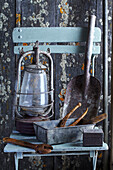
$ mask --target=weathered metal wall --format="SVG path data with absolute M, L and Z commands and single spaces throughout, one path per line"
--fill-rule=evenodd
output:
M 11 91 L 12 93 L 14 88 L 15 68 L 15 58 L 13 52 L 12 31 L 15 26 L 25 26 L 52 27 L 56 26 L 61 27 L 66 27 L 87 26 L 89 14 L 95 14 L 97 17 L 96 22 L 96 26 L 100 27 L 103 31 L 103 7 L 102 0 L 75 0 L 77 1 L 69 0 L 22 0 L 2 0 L 0 3 L 0 62 L 0 101 L 1 99 L 0 108 L 0 129 L 1 139 L 5 136 L 9 136 L 12 130 L 14 125 L 14 121 L 12 119 L 12 98 Z M 72 77 L 79 74 L 83 74 L 84 70 L 84 57 L 81 55 L 77 56 L 73 55 L 68 55 L 64 54 L 60 55 L 56 54 L 58 55 L 53 55 L 54 60 L 54 64 L 55 100 L 55 119 L 61 117 L 66 87 L 67 84 Z M 22 170 L 29 169 L 57 169 L 61 169 L 65 170 L 70 169 L 91 169 L 92 167 L 90 159 L 84 157 L 74 156 L 61 156 L 63 157 L 45 158 L 26 158 L 20 161 L 20 168 L 18 168 Z M 14 162 L 12 154 L 3 154 L 3 145 L 1 145 L 0 164 L 0 170 L 14 170 Z M 108 103 L 110 108 L 110 98 L 111 100 L 110 92 L 111 72 L 110 74 L 111 66 L 110 67 L 111 59 L 111 23 L 112 1 L 110 0 L 109 1 L 108 19 L 109 25 L 109 55 L 108 59 L 109 67 L 109 90 Z M 97 56 L 96 55 L 95 75 L 101 82 L 103 86 L 103 59 L 102 48 L 101 50 L 101 55 Z M 102 153 L 99 153 L 98 162 L 98 169 L 102 169 Z M 99 113 L 99 114 L 103 113 L 103 94 L 102 92 Z M 89 162 L 86 165 L 85 161 Z M 101 47 L 104 45 L 102 43 Z

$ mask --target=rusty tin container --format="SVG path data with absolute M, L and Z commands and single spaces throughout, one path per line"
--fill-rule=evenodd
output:
M 92 129 L 94 128 L 94 124 L 82 125 L 78 125 L 70 127 L 67 127 L 70 124 L 76 120 L 74 119 L 68 119 L 66 123 L 66 127 L 58 127 L 57 128 L 55 127 L 59 124 L 60 120 L 55 120 L 39 122 L 34 122 L 34 127 L 36 136 L 38 140 L 44 143 L 51 144 L 57 144 L 64 143 L 75 142 L 81 140 L 79 141 L 83 140 L 83 133 L 84 129 Z

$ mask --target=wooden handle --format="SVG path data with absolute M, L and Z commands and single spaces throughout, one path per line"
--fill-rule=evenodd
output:
M 66 122 L 70 116 L 71 116 L 73 112 L 81 106 L 81 103 L 77 103 L 79 104 L 73 108 L 61 121 L 59 125 L 59 127 L 65 127 Z
M 81 121 L 79 120 L 83 119 L 83 117 L 87 114 L 88 110 L 88 107 L 84 113 L 83 113 L 81 117 L 80 117 L 74 122 L 67 127 L 78 125 L 77 124 Z
M 94 32 L 95 24 L 96 16 L 94 15 L 90 15 L 92 16 L 89 16 L 88 32 L 88 36 L 86 44 L 85 60 L 85 64 L 84 75 L 85 73 L 84 77 L 85 75 L 84 93 L 84 99 L 87 99 L 87 94 L 88 88 L 90 81 L 90 74 L 89 72 L 90 68 L 91 58 L 93 46 L 93 42 Z
M 94 124 L 95 124 L 107 118 L 107 114 L 105 112 L 104 114 L 100 114 L 102 115 L 96 116 L 96 117 L 91 119 L 91 123 Z
M 105 112 L 104 114 L 102 114 L 93 118 L 89 120 L 84 120 L 80 123 L 83 125 L 90 124 L 95 124 L 105 119 L 106 119 L 107 115 Z

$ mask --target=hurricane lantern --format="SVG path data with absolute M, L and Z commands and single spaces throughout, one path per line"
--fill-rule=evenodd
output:
M 53 62 L 50 52 L 41 51 L 39 50 L 38 41 L 37 41 L 32 51 L 28 51 L 26 52 L 20 57 L 18 67 L 18 72 L 16 96 L 16 112 L 18 116 L 26 116 L 24 115 L 31 116 L 41 116 L 43 119 L 48 116 L 49 117 L 53 116 L 53 72 Z M 46 67 L 39 62 L 39 58 L 40 54 L 42 54 L 49 58 L 50 62 L 50 71 L 49 80 L 48 80 L 46 72 Z M 21 65 L 23 60 L 28 54 L 33 54 L 33 63 L 29 65 L 25 66 L 24 71 L 23 78 L 22 76 L 21 69 Z

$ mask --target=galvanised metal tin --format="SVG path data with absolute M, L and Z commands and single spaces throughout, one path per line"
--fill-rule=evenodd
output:
M 92 129 L 94 128 L 94 124 L 82 125 L 78 125 L 70 127 L 67 127 L 70 124 L 76 120 L 74 119 L 68 119 L 66 123 L 66 127 L 56 127 L 59 123 L 61 121 L 59 120 L 44 121 L 38 122 L 34 122 L 34 127 L 36 136 L 38 140 L 44 143 L 51 144 L 58 144 L 62 143 L 75 142 L 81 140 L 83 140 L 83 133 L 84 129 Z

